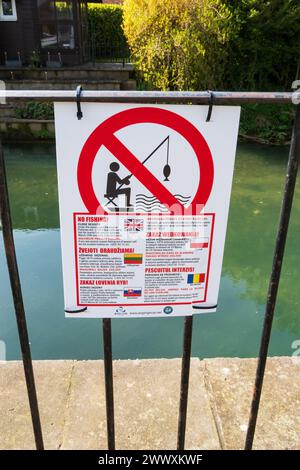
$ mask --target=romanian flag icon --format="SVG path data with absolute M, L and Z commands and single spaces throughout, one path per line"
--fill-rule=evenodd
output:
M 142 294 L 142 289 L 138 288 L 127 288 L 129 289 L 124 289 L 124 297 L 140 297 Z
M 124 264 L 138 265 L 142 264 L 143 260 L 143 256 L 142 254 L 134 253 L 125 253 L 124 256 Z
M 203 283 L 205 280 L 205 273 L 201 273 L 197 274 L 188 274 L 187 281 L 188 284 L 196 284 Z

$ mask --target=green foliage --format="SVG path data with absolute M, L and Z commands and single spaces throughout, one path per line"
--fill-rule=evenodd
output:
M 72 5 L 69 3 L 71 2 L 63 1 L 55 1 L 56 13 L 58 17 L 59 18 L 64 18 L 62 19 L 72 18 Z
M 223 0 L 231 14 L 229 40 L 227 44 L 228 60 L 227 72 L 223 82 L 224 88 L 251 90 L 289 90 L 299 71 L 300 59 L 300 4 L 299 0 Z
M 221 85 L 221 79 L 225 71 L 227 54 L 224 48 L 228 38 L 227 30 L 230 17 L 228 9 L 218 0 L 124 0 L 124 19 L 123 28 L 136 66 L 144 81 L 152 87 L 164 90 L 184 90 L 191 89 L 216 88 Z
M 240 134 L 255 138 L 258 141 L 274 144 L 283 144 L 288 142 L 291 136 L 291 132 L 294 112 L 294 105 L 282 105 L 280 106 L 272 104 L 247 104 L 242 107 L 240 126 Z
M 88 3 L 88 12 L 89 24 L 92 42 L 96 48 L 102 48 L 104 45 L 112 47 L 120 47 L 120 45 L 126 45 L 126 39 L 124 35 L 122 27 L 123 15 L 123 10 L 122 5 L 96 4 Z
M 41 61 L 39 52 L 33 51 L 29 58 L 29 64 L 31 68 L 37 68 L 41 66 Z
M 54 118 L 53 104 L 48 102 L 28 102 L 25 106 L 15 109 L 16 118 L 23 119 L 49 120 L 53 120 Z
M 152 87 L 163 89 L 193 90 L 211 88 L 242 90 L 289 90 L 292 82 L 298 77 L 300 68 L 300 0 L 124 0 L 124 30 L 138 70 L 145 82 Z
M 142 89 L 183 90 L 223 89 L 242 90 L 279 90 L 290 90 L 293 81 L 300 78 L 300 0 L 125 0 L 123 28 L 137 69 L 138 87 Z M 241 133 L 250 136 L 255 136 L 261 141 L 280 144 L 289 140 L 290 136 L 293 110 L 293 106 L 259 105 L 248 105 L 243 108 L 241 119 Z

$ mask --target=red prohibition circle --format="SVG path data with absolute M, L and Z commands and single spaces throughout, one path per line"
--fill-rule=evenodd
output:
M 97 198 L 94 191 L 92 181 L 92 169 L 96 155 L 102 145 L 109 146 L 110 139 L 114 139 L 114 134 L 119 130 L 131 125 L 145 123 L 159 124 L 170 128 L 182 135 L 192 147 L 196 155 L 201 176 L 195 196 L 189 208 L 189 213 L 195 214 L 199 211 L 199 207 L 204 207 L 212 190 L 214 175 L 214 169 L 212 156 L 208 145 L 203 136 L 194 125 L 184 118 L 173 112 L 161 108 L 151 107 L 139 107 L 125 110 L 118 113 L 110 117 L 100 124 L 90 135 L 83 146 L 79 159 L 77 170 L 77 178 L 79 191 L 82 199 L 88 211 L 92 214 L 107 213 L 104 207 L 102 207 Z

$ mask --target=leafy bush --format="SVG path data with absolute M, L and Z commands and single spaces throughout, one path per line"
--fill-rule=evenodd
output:
M 222 84 L 222 79 L 225 72 L 227 53 L 224 47 L 228 39 L 229 10 L 218 0 L 125 0 L 123 5 L 124 11 L 124 31 L 137 68 L 144 81 L 152 87 L 164 90 L 194 90 L 206 88 L 216 88 Z
M 102 48 L 105 46 L 112 48 L 117 48 L 123 45 L 126 46 L 126 39 L 122 28 L 123 14 L 123 10 L 122 5 L 96 4 L 88 3 L 88 13 L 89 25 L 92 43 L 96 49 Z
M 139 72 L 143 80 L 150 86 L 161 89 L 197 89 L 216 88 L 239 90 L 289 90 L 294 79 L 299 78 L 300 64 L 300 0 L 124 0 L 124 30 Z
M 139 89 L 186 90 L 221 89 L 244 90 L 290 90 L 293 81 L 300 78 L 300 0 L 125 0 L 123 26 L 136 66 L 138 77 L 138 85 Z M 240 130 L 242 134 L 257 138 L 262 141 L 280 144 L 288 141 L 290 137 L 293 111 L 293 106 L 259 105 L 243 105 Z
M 300 0 L 222 0 L 231 13 L 229 40 L 227 44 L 228 62 L 227 73 L 223 83 L 224 88 L 251 90 L 290 90 L 293 81 L 299 73 L 300 57 L 299 45 L 300 41 Z
M 267 143 L 276 144 L 284 144 L 288 142 L 291 136 L 294 111 L 294 105 L 290 104 L 282 105 L 280 106 L 272 104 L 245 104 L 242 108 L 239 133 L 243 136 L 247 136 L 255 140 Z
M 53 104 L 48 102 L 28 102 L 24 107 L 16 108 L 15 112 L 16 118 L 23 119 L 49 120 L 53 120 L 54 118 Z

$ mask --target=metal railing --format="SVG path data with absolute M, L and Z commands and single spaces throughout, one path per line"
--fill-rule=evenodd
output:
M 263 328 L 262 332 L 248 427 L 245 445 L 245 450 L 252 449 L 264 377 L 270 338 L 287 235 L 295 187 L 300 154 L 300 105 L 297 104 L 287 167 L 285 185 L 282 202 L 280 219 L 275 244 L 273 261 L 266 304 Z M 44 449 L 43 440 L 28 335 L 20 281 L 15 250 L 8 195 L 4 158 L 0 141 L 0 206 L 2 226 L 5 249 L 16 316 L 26 382 L 35 439 L 37 449 Z M 247 103 L 274 103 L 278 104 L 291 103 L 293 94 L 285 92 L 152 92 L 127 91 L 83 91 L 81 95 L 81 101 L 109 102 L 162 103 L 184 103 L 209 105 L 211 112 L 212 106 L 226 104 L 235 105 Z M 184 320 L 184 329 L 179 410 L 177 445 L 178 450 L 184 450 L 189 384 L 189 379 L 193 321 L 193 316 L 186 316 Z M 115 450 L 112 346 L 111 319 L 103 319 L 104 364 L 105 378 L 107 428 L 108 450 Z M 76 102 L 76 91 L 22 91 L 0 91 L 0 98 L 27 101 L 72 101 Z
M 130 51 L 128 46 L 125 42 L 113 43 L 106 41 L 96 41 L 92 39 L 89 45 L 91 61 L 95 64 L 96 63 L 106 62 L 117 63 L 122 63 L 123 65 L 131 61 L 130 56 Z

